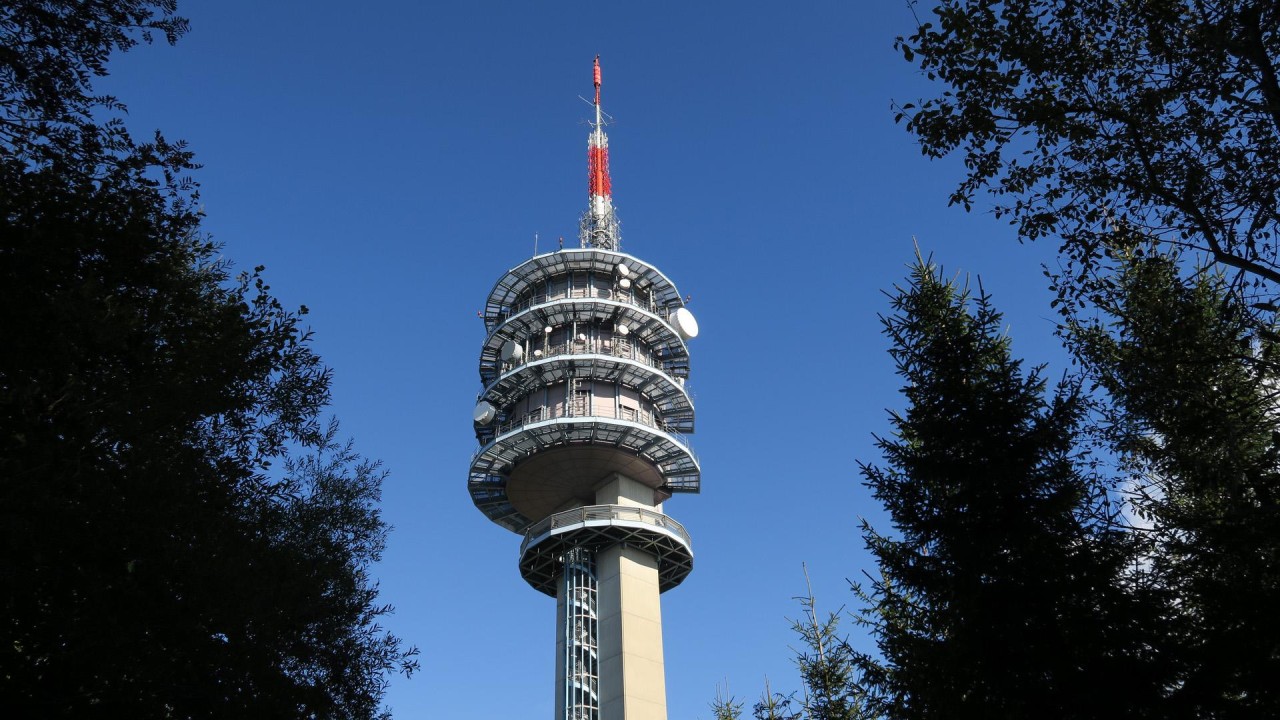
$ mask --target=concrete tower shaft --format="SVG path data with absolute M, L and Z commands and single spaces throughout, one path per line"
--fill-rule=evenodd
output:
M 584 218 L 583 247 L 537 255 L 505 273 L 491 290 L 483 314 L 486 333 L 479 359 L 481 391 L 473 418 L 479 448 L 471 460 L 468 485 L 474 503 L 494 522 L 524 536 L 518 561 L 522 575 L 534 588 L 557 599 L 556 718 L 579 720 L 666 720 L 659 594 L 679 584 L 691 572 L 693 558 L 688 532 L 663 512 L 662 503 L 678 493 L 698 493 L 701 466 L 684 436 L 694 430 L 694 407 L 685 385 L 690 369 L 687 341 L 698 334 L 698 326 L 673 283 L 653 266 L 619 251 L 611 199 L 596 58 L 596 117 L 589 144 L 589 206 Z

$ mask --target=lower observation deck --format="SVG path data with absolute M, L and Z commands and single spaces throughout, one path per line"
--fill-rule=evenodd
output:
M 528 526 L 570 503 L 585 503 L 594 499 L 594 487 L 610 473 L 620 472 L 652 488 L 661 496 L 700 491 L 700 468 L 697 458 L 681 436 L 636 420 L 594 415 L 545 419 L 538 415 L 504 425 L 499 435 L 480 449 L 472 459 L 468 486 L 474 503 L 493 521 L 516 532 L 523 532 Z
M 522 575 L 535 589 L 554 597 L 562 568 L 564 552 L 573 547 L 594 549 L 622 542 L 653 555 L 658 559 L 659 591 L 664 592 L 680 584 L 691 571 L 693 559 L 689 535 L 681 524 L 660 512 L 644 508 L 615 505 L 593 505 L 557 513 L 529 527 L 521 546 L 519 563 Z

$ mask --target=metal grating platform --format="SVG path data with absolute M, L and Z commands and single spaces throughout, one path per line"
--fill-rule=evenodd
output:
M 674 284 L 661 272 L 647 263 L 626 253 L 589 248 L 572 248 L 536 256 L 509 271 L 496 282 L 488 297 L 485 308 L 484 321 L 490 333 L 510 312 L 512 304 L 534 284 L 549 277 L 575 271 L 591 271 L 611 274 L 620 263 L 628 266 L 639 282 L 649 286 L 657 305 L 671 309 L 683 306 L 683 302 Z
M 519 563 L 522 575 L 535 589 L 554 597 L 562 572 L 565 554 L 572 548 L 586 548 L 594 550 L 621 543 L 640 549 L 655 556 L 658 560 L 659 590 L 664 592 L 679 585 L 692 570 L 693 558 L 689 535 L 681 524 L 662 513 L 644 508 L 615 505 L 595 505 L 557 513 L 528 528 L 521 546 Z
M 519 514 L 509 501 L 506 492 L 506 477 L 520 461 L 542 450 L 579 444 L 612 447 L 642 459 L 654 466 L 662 478 L 662 489 L 669 493 L 698 493 L 700 486 L 700 468 L 696 456 L 680 436 L 632 421 L 588 416 L 577 418 L 559 418 L 528 423 L 500 435 L 478 451 L 472 460 L 468 486 L 474 502 L 491 520 L 516 532 L 522 532 L 532 520 Z
M 657 354 L 664 371 L 683 378 L 688 375 L 689 357 L 687 346 L 665 319 L 650 312 L 616 300 L 566 298 L 553 300 L 526 309 L 511 316 L 500 326 L 491 331 L 482 348 L 479 366 L 482 383 L 487 385 L 495 379 L 499 372 L 499 352 L 503 344 L 510 340 L 520 343 L 531 337 L 541 337 L 546 326 L 558 327 L 575 323 L 602 325 L 627 324 L 631 329 L 634 340 L 644 344 Z

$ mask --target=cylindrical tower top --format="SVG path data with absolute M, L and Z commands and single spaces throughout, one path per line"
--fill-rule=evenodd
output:
M 538 255 L 505 272 L 490 291 L 482 314 L 487 334 L 481 350 L 479 366 L 482 389 L 472 420 L 480 447 L 470 462 L 469 489 L 476 505 L 495 522 L 518 533 L 555 513 L 598 504 L 595 493 L 608 477 L 623 475 L 639 483 L 646 504 L 657 505 L 675 494 L 700 490 L 700 466 L 685 437 L 694 429 L 694 407 L 685 385 L 690 369 L 687 341 L 698 334 L 697 324 L 673 282 L 652 265 L 618 250 L 607 163 L 607 145 L 599 103 L 600 75 L 598 57 L 594 69 L 597 116 L 589 139 L 590 205 L 583 221 L 583 247 Z

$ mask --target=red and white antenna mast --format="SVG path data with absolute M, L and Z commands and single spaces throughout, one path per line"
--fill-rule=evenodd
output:
M 594 61 L 593 77 L 595 93 L 594 99 L 595 117 L 588 143 L 589 207 L 582 220 L 580 238 L 582 246 L 607 250 L 620 250 L 620 237 L 617 218 L 612 204 L 611 193 L 611 184 L 608 167 L 608 139 L 603 130 L 604 118 L 600 102 L 602 76 L 598 54 Z

